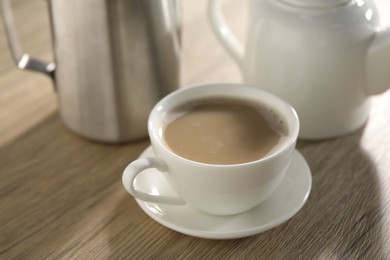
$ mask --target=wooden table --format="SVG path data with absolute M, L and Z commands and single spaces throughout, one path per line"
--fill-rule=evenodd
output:
M 1 23 L 0 28 L 0 253 L 0 259 L 230 259 L 390 259 L 390 91 L 372 98 L 372 107 L 369 121 L 364 128 L 348 136 L 319 142 L 299 142 L 298 149 L 305 156 L 312 170 L 313 181 L 312 192 L 305 206 L 289 221 L 267 232 L 246 238 L 229 240 L 210 240 L 191 237 L 171 230 L 155 222 L 144 213 L 122 187 L 121 176 L 124 167 L 138 156 L 149 144 L 147 139 L 123 145 L 111 145 L 88 141 L 74 134 L 64 127 L 58 114 L 56 96 L 49 78 L 39 74 L 17 70 L 11 60 Z M 183 1 L 183 85 L 214 81 L 241 82 L 240 72 L 213 36 L 206 18 L 206 0 L 194 1 Z M 47 10 L 45 0 L 13 0 L 15 15 L 24 49 L 34 55 L 48 60 L 52 58 Z M 224 8 L 233 28 L 242 40 L 244 33 L 246 6 L 243 1 L 226 0 Z

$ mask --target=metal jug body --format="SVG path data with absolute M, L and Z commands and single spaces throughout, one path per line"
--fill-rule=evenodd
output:
M 145 1 L 141 0 L 66 0 L 48 0 L 49 5 L 55 62 L 55 69 L 51 72 L 34 69 L 53 76 L 57 92 L 60 113 L 65 125 L 78 134 L 87 138 L 99 141 L 117 143 L 135 140 L 147 136 L 147 118 L 152 107 L 164 96 L 180 86 L 180 13 L 178 2 L 174 0 Z

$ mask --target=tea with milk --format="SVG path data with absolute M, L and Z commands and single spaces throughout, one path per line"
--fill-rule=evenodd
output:
M 194 101 L 188 104 L 182 105 L 169 112 L 166 119 L 163 127 L 164 139 L 168 147 L 175 153 L 180 156 L 193 161 L 210 164 L 237 164 L 249 162 L 261 159 L 272 153 L 278 149 L 286 138 L 288 134 L 288 128 L 281 115 L 272 109 L 265 106 L 265 105 L 233 98 L 216 98 Z

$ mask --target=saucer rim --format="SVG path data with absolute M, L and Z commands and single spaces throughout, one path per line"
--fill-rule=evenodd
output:
M 293 156 L 293 160 L 299 160 L 302 165 L 302 171 L 306 176 L 305 178 L 308 184 L 306 189 L 305 194 L 292 211 L 288 212 L 288 214 L 284 214 L 280 217 L 263 225 L 238 230 L 230 231 L 228 230 L 216 231 L 198 230 L 180 226 L 168 221 L 162 217 L 155 214 L 150 210 L 148 205 L 159 205 L 160 203 L 149 202 L 138 199 L 135 199 L 140 208 L 151 218 L 158 223 L 172 230 L 189 236 L 207 239 L 234 239 L 247 237 L 262 233 L 282 224 L 290 219 L 300 211 L 307 201 L 311 192 L 312 186 L 312 177 L 310 168 L 307 162 L 301 153 L 296 149 L 294 149 Z M 249 213 L 261 205 L 261 204 L 249 210 L 239 214 L 226 216 L 216 216 L 203 213 L 209 217 L 222 218 L 231 218 L 246 214 L 251 214 Z M 141 154 L 139 158 L 145 157 L 145 154 L 152 152 L 153 153 L 152 147 L 148 146 Z M 188 204 L 175 207 L 188 207 L 193 210 Z M 288 174 L 288 169 L 286 174 Z

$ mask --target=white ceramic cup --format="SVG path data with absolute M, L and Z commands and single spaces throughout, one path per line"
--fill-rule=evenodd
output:
M 299 130 L 299 122 L 296 112 L 288 103 L 273 95 L 257 88 L 240 84 L 220 84 L 202 85 L 181 89 L 170 94 L 157 103 L 149 115 L 148 124 L 148 131 L 155 157 L 151 158 L 140 158 L 129 164 L 124 171 L 122 178 L 123 185 L 128 192 L 136 198 L 145 201 L 159 203 L 180 205 L 185 203 L 205 213 L 216 215 L 229 215 L 241 213 L 255 207 L 267 198 L 275 189 L 283 178 L 292 158 Z M 243 99 L 262 104 L 272 109 L 284 118 L 289 130 L 288 136 L 279 149 L 267 156 L 258 160 L 245 163 L 224 165 L 209 164 L 189 160 L 179 156 L 169 149 L 163 138 L 164 118 L 175 108 L 183 104 L 196 100 L 200 100 L 212 97 L 227 97 Z M 150 194 L 135 189 L 134 184 L 137 175 L 150 168 L 155 168 L 162 173 L 180 197 L 174 197 Z

